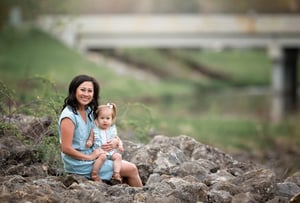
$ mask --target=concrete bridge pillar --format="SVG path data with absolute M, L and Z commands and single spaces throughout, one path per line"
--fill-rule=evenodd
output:
M 277 46 L 271 46 L 269 49 L 270 56 L 272 59 L 273 66 L 272 79 L 272 87 L 273 93 L 271 114 L 271 118 L 274 123 L 277 123 L 283 120 L 287 114 L 291 114 L 297 110 L 297 65 L 298 49 L 294 48 L 284 48 Z
M 10 25 L 14 27 L 15 28 L 20 28 L 20 27 L 22 23 L 22 12 L 20 8 L 16 6 L 15 6 L 10 9 L 9 17 L 9 21 Z

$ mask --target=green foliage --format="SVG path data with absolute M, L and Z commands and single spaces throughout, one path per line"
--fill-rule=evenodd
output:
M 44 77 L 38 76 L 31 79 L 36 86 L 39 86 L 41 91 L 39 96 L 27 103 L 23 103 L 19 105 L 14 99 L 14 91 L 10 89 L 2 82 L 0 82 L 0 99 L 1 115 L 4 116 L 0 118 L 0 135 L 14 135 L 23 142 L 27 144 L 32 146 L 37 149 L 37 158 L 48 164 L 49 167 L 56 168 L 61 167 L 60 154 L 60 150 L 57 132 L 57 124 L 56 120 L 60 111 L 62 100 L 55 89 L 54 83 Z M 4 121 L 5 117 L 14 115 L 18 114 L 33 115 L 38 118 L 46 116 L 51 122 L 50 126 L 47 126 L 48 129 L 41 129 L 46 134 L 42 134 L 42 132 L 35 132 L 36 129 L 32 125 L 32 132 L 27 133 L 38 137 L 32 137 L 33 140 L 28 139 L 19 133 L 16 126 Z
M 61 159 L 60 150 L 60 145 L 58 136 L 50 136 L 46 137 L 43 137 L 43 138 L 36 148 L 37 152 L 36 155 L 38 160 L 39 159 L 48 166 L 50 167 L 50 171 L 52 168 L 53 170 L 58 169 L 62 169 L 63 167 Z
M 71 0 L 59 1 L 61 0 L 50 0 L 52 1 L 44 0 L 38 0 L 40 1 L 32 0 L 1 0 L 0 3 L 0 7 L 3 7 L 0 11 L 1 16 L 6 20 L 8 20 L 9 16 L 8 17 L 9 10 L 13 7 L 17 7 L 21 10 L 22 14 L 22 18 L 23 18 L 28 21 L 29 20 L 34 20 L 38 15 L 43 14 L 46 12 L 65 12 L 72 11 L 74 8 L 74 2 L 73 4 Z
M 4 121 L 2 117 L 0 120 L 0 137 L 3 136 L 14 135 L 18 136 L 19 135 L 18 131 L 15 126 L 5 122 Z
M 146 143 L 148 142 L 150 138 L 149 136 L 151 131 L 154 118 L 153 117 L 151 109 L 145 105 L 141 103 L 129 103 L 124 106 L 120 107 L 120 109 L 118 115 L 117 125 L 120 132 L 120 137 L 123 138 L 137 141 Z
M 11 114 L 14 104 L 15 101 L 14 100 L 15 92 L 7 87 L 4 83 L 4 82 L 0 80 L 0 112 L 2 115 Z

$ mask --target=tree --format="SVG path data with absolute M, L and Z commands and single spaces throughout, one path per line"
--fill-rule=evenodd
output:
M 0 29 L 6 24 L 9 22 L 9 17 L 10 13 L 13 8 L 17 8 L 20 9 L 22 15 L 22 19 L 26 21 L 30 21 L 35 20 L 36 17 L 41 14 L 46 13 L 65 13 L 72 9 L 74 4 L 72 4 L 71 0 L 63 0 L 65 1 L 57 0 L 1 0 L 0 3 Z

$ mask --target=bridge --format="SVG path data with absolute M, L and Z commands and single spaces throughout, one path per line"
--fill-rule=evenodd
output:
M 247 15 L 95 15 L 73 16 L 41 16 L 38 20 L 37 24 L 45 30 L 49 31 L 68 45 L 83 51 L 95 48 L 147 47 L 172 48 L 203 48 L 212 49 L 235 48 L 262 48 L 267 50 L 273 63 L 272 80 L 273 99 L 271 113 L 271 117 L 274 122 L 280 122 L 287 114 L 297 110 L 297 74 L 298 52 L 300 45 L 300 15 L 262 15 L 251 14 Z

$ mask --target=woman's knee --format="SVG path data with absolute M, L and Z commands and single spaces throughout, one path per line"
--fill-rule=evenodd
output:
M 134 175 L 138 174 L 138 170 L 137 166 L 133 163 L 125 161 L 122 163 L 122 169 L 124 169 L 124 173 L 128 173 L 129 174 Z

